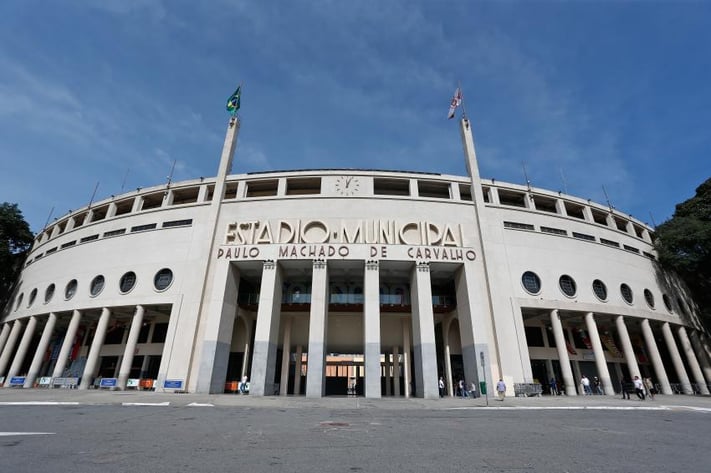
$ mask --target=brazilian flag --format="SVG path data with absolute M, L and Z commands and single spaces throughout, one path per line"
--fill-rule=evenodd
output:
M 239 86 L 233 94 L 229 98 L 227 101 L 226 108 L 227 111 L 234 115 L 240 107 L 241 93 L 241 86 Z

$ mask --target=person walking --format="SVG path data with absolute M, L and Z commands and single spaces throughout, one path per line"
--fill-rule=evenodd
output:
M 550 393 L 553 397 L 559 394 L 557 384 L 556 378 L 552 377 L 550 380 L 549 385 L 550 389 Z
M 496 386 L 498 396 L 500 401 L 504 401 L 506 393 L 506 385 L 503 380 L 503 379 L 500 378 Z
M 585 374 L 583 374 L 580 383 L 583 388 L 583 390 L 585 395 L 592 395 L 592 391 L 590 381 Z
M 468 394 L 465 381 L 462 377 L 459 381 L 459 387 L 462 400 L 463 399 L 468 397 Z
M 602 388 L 601 382 L 599 378 L 600 377 L 595 376 L 593 381 L 594 387 L 595 385 L 596 394 L 600 395 L 604 395 L 604 392 Z
M 438 385 L 439 391 L 439 397 L 442 398 L 444 397 L 445 385 L 443 377 L 439 377 Z
M 648 378 L 644 378 L 643 383 L 645 387 L 646 391 L 646 395 L 652 400 L 654 400 L 654 392 L 655 390 L 654 385 L 651 379 L 652 378 L 646 377 Z
M 639 377 L 640 376 L 634 376 L 634 381 L 635 392 L 640 400 L 645 400 L 644 385 L 642 381 Z
M 240 393 L 244 395 L 247 391 L 248 377 L 245 375 L 244 375 L 241 380 L 239 387 L 239 389 Z
M 625 377 L 622 377 L 621 381 L 620 382 L 620 386 L 623 400 L 630 400 L 630 397 L 628 389 L 628 383 Z

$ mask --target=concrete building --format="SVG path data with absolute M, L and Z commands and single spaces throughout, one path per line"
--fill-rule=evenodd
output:
M 619 391 L 622 378 L 651 377 L 663 393 L 708 393 L 711 371 L 709 340 L 697 318 L 695 306 L 679 282 L 656 266 L 652 228 L 626 214 L 571 195 L 490 180 L 479 177 L 470 123 L 463 118 L 459 125 L 469 176 L 365 170 L 332 170 L 230 174 L 239 121 L 230 120 L 217 177 L 140 189 L 86 206 L 52 223 L 36 237 L 11 300 L 0 318 L 0 374 L 6 387 L 95 386 L 218 393 L 235 391 L 237 381 L 248 375 L 251 395 L 337 395 L 438 397 L 438 377 L 445 378 L 449 396 L 459 378 L 478 387 L 504 378 L 511 393 L 539 382 L 546 393 L 552 377 L 568 395 L 578 394 L 581 376 L 598 377 L 605 395 Z

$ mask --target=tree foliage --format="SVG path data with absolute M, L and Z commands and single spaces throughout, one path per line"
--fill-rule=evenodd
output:
M 690 289 L 693 297 L 708 321 L 711 316 L 711 177 L 696 189 L 696 195 L 690 199 L 677 205 L 673 217 L 657 228 L 655 246 L 658 252 L 660 263 L 666 269 L 670 269 L 676 272 Z
M 26 254 L 33 242 L 33 235 L 29 227 L 17 205 L 5 202 L 0 205 L 0 310 L 4 307 L 8 300 L 14 284 L 19 273 Z

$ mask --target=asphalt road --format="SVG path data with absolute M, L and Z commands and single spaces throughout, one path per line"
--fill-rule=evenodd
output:
M 627 410 L 425 409 L 364 409 L 224 407 L 83 405 L 75 406 L 0 406 L 0 472 L 40 472 L 243 472 L 438 472 L 442 471 L 481 472 L 710 472 L 711 413 L 685 410 Z

